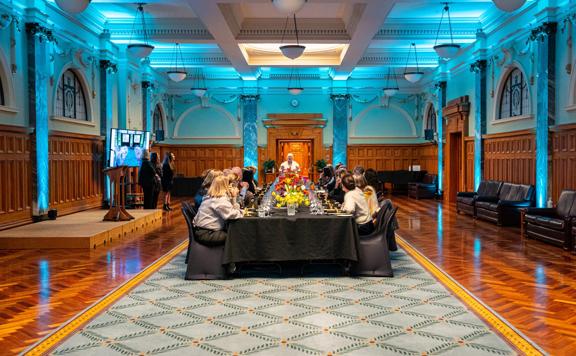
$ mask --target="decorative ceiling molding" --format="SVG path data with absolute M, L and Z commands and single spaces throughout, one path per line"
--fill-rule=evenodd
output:
M 204 66 L 208 65 L 217 66 L 230 66 L 231 64 L 230 60 L 222 54 L 205 54 L 197 55 L 183 54 L 183 65 L 187 67 L 192 66 Z M 174 63 L 174 59 L 173 54 L 169 53 L 153 53 L 150 57 L 154 67 L 167 67 L 165 68 L 173 67 Z
M 297 19 L 298 25 L 298 33 L 301 41 L 321 39 L 322 42 L 328 42 L 333 41 L 346 42 L 350 40 L 350 36 L 341 19 Z M 281 41 L 284 30 L 285 20 L 271 19 L 260 19 L 250 18 L 245 19 L 237 36 L 237 40 L 245 42 L 247 41 L 256 40 L 260 42 L 265 41 Z M 290 43 L 295 37 L 295 31 L 293 26 L 289 26 L 286 30 L 285 41 Z
M 214 40 L 208 29 L 197 27 L 192 28 L 150 28 L 146 31 L 150 39 L 163 41 L 172 40 L 184 40 L 181 42 L 206 41 L 210 41 Z M 142 37 L 145 32 L 141 29 L 137 29 L 133 33 L 131 29 L 115 29 L 111 26 L 110 31 L 112 40 L 124 40 L 128 39 L 132 36 L 137 37 Z
M 368 53 L 363 56 L 358 63 L 359 66 L 371 66 L 386 65 L 398 67 L 402 67 L 406 66 L 406 59 L 408 54 L 407 50 L 405 55 L 394 55 L 386 54 Z M 430 66 L 434 67 L 438 65 L 438 56 L 430 54 L 431 55 L 423 55 L 419 52 L 418 58 L 418 62 L 421 68 L 422 67 Z M 415 61 L 414 63 L 409 63 L 409 65 L 415 65 Z
M 373 39 L 376 40 L 387 40 L 410 39 L 436 39 L 437 32 L 440 39 L 450 39 L 450 31 L 447 29 L 441 29 L 439 33 L 438 30 L 437 25 L 427 24 L 410 24 L 409 26 L 405 24 L 386 24 L 381 28 L 379 29 Z M 476 35 L 477 29 L 480 28 L 478 22 L 477 24 L 462 26 L 463 25 L 453 26 L 453 30 L 452 34 L 455 39 L 475 39 Z

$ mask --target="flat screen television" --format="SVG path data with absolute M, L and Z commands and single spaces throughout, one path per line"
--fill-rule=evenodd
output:
M 144 131 L 121 129 L 112 129 L 110 139 L 110 167 L 123 166 L 137 167 L 141 166 L 142 152 L 145 149 L 149 149 L 150 133 Z

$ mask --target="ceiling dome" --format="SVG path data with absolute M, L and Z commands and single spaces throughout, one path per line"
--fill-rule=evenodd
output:
M 75 14 L 83 12 L 87 7 L 90 4 L 91 0 L 56 0 L 57 5 L 63 10 L 69 13 Z
M 500 10 L 508 12 L 512 12 L 520 8 L 525 4 L 526 0 L 493 0 L 494 3 Z

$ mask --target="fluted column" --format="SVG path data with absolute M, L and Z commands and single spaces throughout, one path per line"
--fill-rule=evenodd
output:
M 478 60 L 472 64 L 470 70 L 475 73 L 475 90 L 474 94 L 475 118 L 474 145 L 474 187 L 475 191 L 479 187 L 483 174 L 484 153 L 482 137 L 486 133 L 487 103 L 487 61 L 482 59 L 483 60 Z
M 444 135 L 443 130 L 444 126 L 443 109 L 446 105 L 447 85 L 447 81 L 441 81 L 436 84 L 438 91 L 437 99 L 438 101 L 436 105 L 438 109 L 437 118 L 437 125 L 438 145 L 437 149 L 438 169 L 438 193 L 442 194 L 443 190 L 444 164 Z
M 241 98 L 242 102 L 243 122 L 243 138 L 244 160 L 244 166 L 251 166 L 258 167 L 258 150 L 257 127 L 257 103 L 259 99 L 259 95 L 242 95 Z M 257 181 L 257 174 L 255 178 Z
M 151 93 L 152 85 L 150 81 L 141 81 L 142 89 L 142 118 L 143 122 L 142 126 L 144 131 L 150 131 L 152 134 L 153 127 L 152 123 L 151 108 Z
M 348 133 L 348 110 L 350 98 L 350 94 L 335 94 L 330 96 L 333 103 L 333 165 L 340 163 L 347 165 L 347 155 Z

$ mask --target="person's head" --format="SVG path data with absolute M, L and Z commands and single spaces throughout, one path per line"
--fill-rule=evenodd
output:
M 346 174 L 342 179 L 342 189 L 346 192 L 354 190 L 357 187 L 355 186 L 354 177 L 350 174 Z
M 150 158 L 150 154 L 148 150 L 146 149 L 145 148 L 142 152 L 142 157 L 141 155 L 142 160 L 149 160 Z
M 216 177 L 223 176 L 223 175 L 222 171 L 218 170 L 212 170 L 208 172 L 208 173 L 202 184 L 202 187 L 208 189 L 211 185 Z
M 288 153 L 287 157 L 287 161 L 290 163 L 294 160 L 294 156 L 293 153 Z
M 227 175 L 225 175 L 228 179 L 230 185 L 236 185 L 237 187 L 238 183 L 239 177 L 234 173 L 231 172 Z
M 245 168 L 242 172 L 242 181 L 250 183 L 253 182 L 254 177 L 254 173 L 251 169 Z
M 364 175 L 355 174 L 353 175 L 355 186 L 361 189 L 364 189 L 368 184 L 364 176 Z
M 353 174 L 358 175 L 362 175 L 364 174 L 365 170 L 362 166 L 355 166 L 353 170 Z
M 150 152 L 150 161 L 155 165 L 157 165 L 159 162 L 159 158 L 157 153 L 156 152 L 152 152 L 151 154 Z
M 223 175 L 226 176 L 227 176 L 232 173 L 231 169 L 230 169 L 226 168 L 228 169 L 223 169 Z
M 242 175 L 242 168 L 241 168 L 237 166 L 232 168 L 231 167 L 231 171 L 239 177 L 243 176 Z
M 367 183 L 375 189 L 378 190 L 379 188 L 379 180 L 377 172 L 373 169 L 370 168 L 365 171 L 364 176 L 366 179 Z
M 221 176 L 214 177 L 213 181 L 212 181 L 207 193 L 208 196 L 212 198 L 218 198 L 223 197 L 228 195 L 228 191 L 229 191 L 228 187 L 229 185 L 228 178 L 223 176 L 224 175 L 219 175 Z
M 334 174 L 332 166 L 325 166 L 323 169 L 323 173 L 324 177 L 331 178 L 335 175 Z
M 166 152 L 164 158 L 163 163 L 166 164 L 170 164 L 170 166 L 174 165 L 172 164 L 175 159 L 175 157 L 173 153 L 171 152 Z

